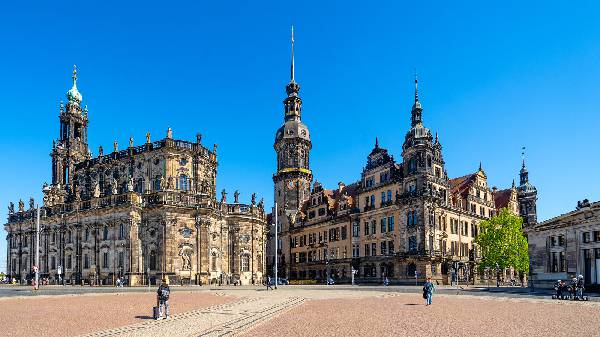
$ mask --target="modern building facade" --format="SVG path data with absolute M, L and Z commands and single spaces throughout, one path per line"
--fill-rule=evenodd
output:
M 591 202 L 586 199 L 577 203 L 576 209 L 570 212 L 525 228 L 528 238 L 531 269 L 529 274 L 535 286 L 548 287 L 559 279 L 568 280 L 582 274 L 587 285 L 600 285 L 600 202 Z
M 386 277 L 393 282 L 412 282 L 430 277 L 441 283 L 447 283 L 454 279 L 472 282 L 477 278 L 475 266 L 479 260 L 479 251 L 474 241 L 478 234 L 480 222 L 493 216 L 502 208 L 506 208 L 534 223 L 537 191 L 528 182 L 525 166 L 521 172 L 521 184 L 501 191 L 488 185 L 487 176 L 481 164 L 475 172 L 451 180 L 446 172 L 440 139 L 423 123 L 423 108 L 418 96 L 418 83 L 415 78 L 415 94 L 410 116 L 410 127 L 405 135 L 399 163 L 377 140 L 357 181 L 347 185 L 341 182 L 336 189 L 326 190 L 318 181 L 311 185 L 313 177 L 308 158 L 312 145 L 307 127 L 301 120 L 301 102 L 294 72 L 294 42 L 292 37 L 292 54 L 291 79 L 286 88 L 288 96 L 284 101 L 284 125 L 277 130 L 274 149 L 277 155 L 277 170 L 273 177 L 279 229 L 279 273 L 292 279 L 324 281 L 328 276 L 339 281 L 348 281 L 353 273 L 364 282 L 379 282 Z M 271 265 L 274 258 L 273 249 L 268 259 Z
M 81 105 L 82 97 L 77 87 L 77 72 L 73 71 L 73 87 L 67 93 L 68 103 L 59 107 L 60 133 L 52 148 L 52 183 L 43 187 L 44 198 L 41 210 L 39 269 L 42 277 L 48 277 L 51 281 L 75 284 L 102 284 L 113 283 L 117 277 L 123 278 L 131 285 L 155 283 L 157 278 L 168 277 L 171 282 L 205 284 L 210 282 L 251 284 L 261 282 L 265 265 L 266 237 L 266 219 L 262 200 L 257 203 L 254 193 L 249 204 L 239 203 L 239 192 L 235 191 L 233 203 L 228 203 L 225 189 L 217 201 L 216 181 L 217 175 L 217 144 L 211 149 L 202 146 L 200 133 L 194 142 L 174 139 L 170 127 L 163 139 L 151 141 L 149 132 L 143 145 L 135 146 L 131 137 L 127 148 L 120 150 L 115 140 L 112 152 L 106 154 L 100 146 L 97 157 L 93 158 L 88 146 L 88 108 Z M 23 280 L 29 278 L 35 262 L 35 202 L 30 198 L 28 210 L 20 200 L 17 209 L 10 203 L 8 221 L 3 227 L 7 232 L 7 271 L 10 276 Z

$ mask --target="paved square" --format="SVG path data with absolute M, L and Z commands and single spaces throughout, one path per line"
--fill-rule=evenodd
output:
M 474 296 L 475 292 L 467 291 L 458 296 L 453 289 L 441 289 L 434 297 L 433 306 L 425 307 L 417 287 L 326 287 L 322 286 L 306 287 L 285 286 L 275 291 L 266 291 L 262 288 L 236 287 L 218 289 L 200 288 L 184 289 L 174 288 L 172 295 L 172 319 L 157 321 L 150 319 L 151 309 L 155 302 L 154 291 L 127 289 L 120 293 L 11 297 L 0 298 L 3 314 L 0 319 L 4 332 L 11 336 L 67 336 L 77 335 L 100 336 L 296 336 L 570 336 L 600 336 L 600 331 L 597 319 L 600 315 L 600 302 L 573 302 L 527 297 L 519 294 Z

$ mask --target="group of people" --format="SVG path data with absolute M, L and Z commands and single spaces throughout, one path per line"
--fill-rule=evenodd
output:
M 115 284 L 116 287 L 123 287 L 125 282 L 125 279 L 120 277 L 116 279 Z
M 584 279 L 582 275 L 577 276 L 579 277 L 573 277 L 569 285 L 563 280 L 558 280 L 555 284 L 554 288 L 556 292 L 556 299 L 569 299 L 584 300 L 584 296 L 583 293 L 585 288 L 584 283 Z

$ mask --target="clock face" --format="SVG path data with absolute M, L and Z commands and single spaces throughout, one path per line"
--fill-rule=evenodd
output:
M 295 185 L 296 185 L 295 181 L 291 180 L 287 182 L 287 188 L 291 190 L 294 189 Z

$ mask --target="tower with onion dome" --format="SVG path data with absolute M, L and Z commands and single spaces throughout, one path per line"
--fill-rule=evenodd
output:
M 74 66 L 72 78 L 73 83 L 71 88 L 66 92 L 67 102 L 66 106 L 61 100 L 59 117 L 60 125 L 60 130 L 58 139 L 54 141 L 51 155 L 52 159 L 52 187 L 64 190 L 69 188 L 72 182 L 73 173 L 75 164 L 90 158 L 88 143 L 88 115 L 87 106 L 82 107 L 82 96 L 77 87 L 77 68 Z

